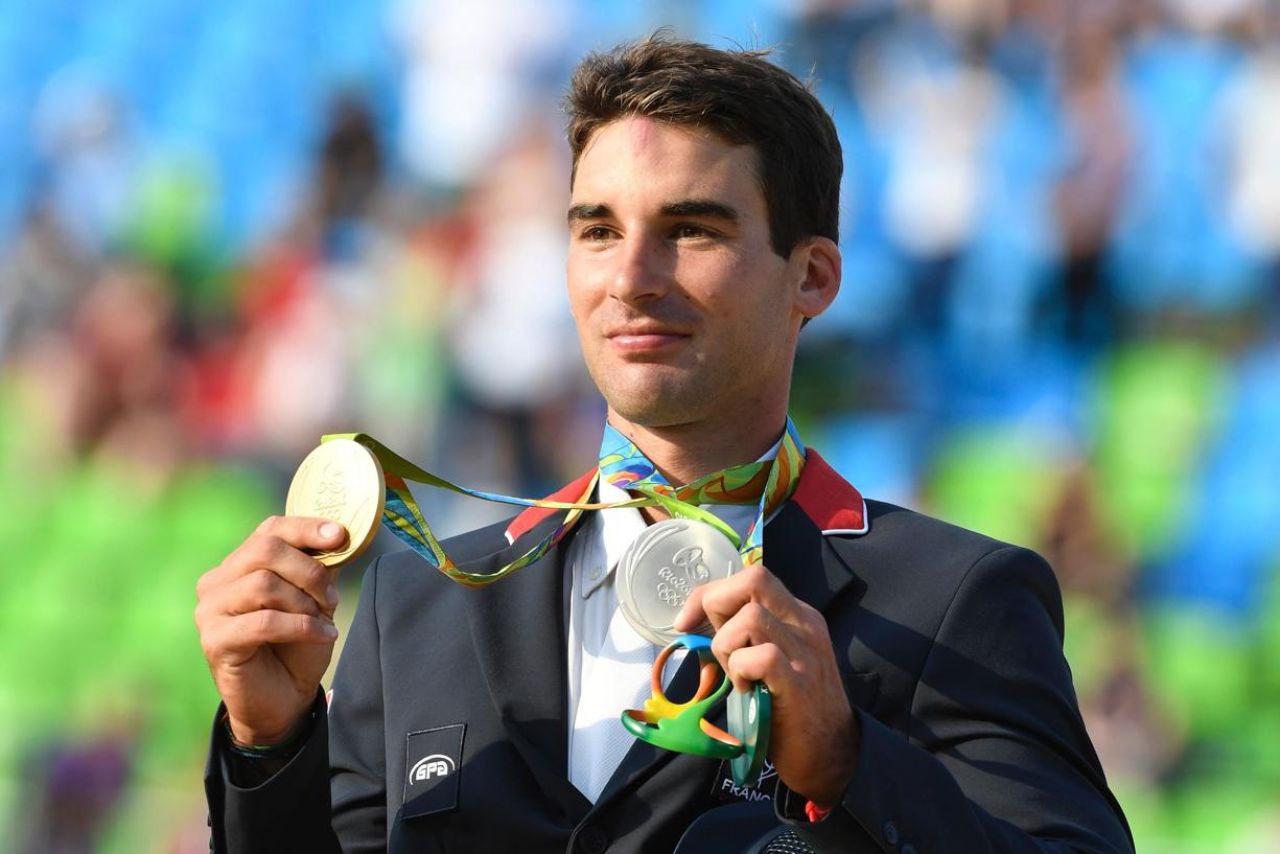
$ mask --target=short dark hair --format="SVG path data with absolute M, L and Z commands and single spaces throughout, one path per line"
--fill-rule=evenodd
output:
M 785 258 L 803 237 L 820 236 L 838 240 L 839 188 L 843 165 L 841 148 L 832 119 L 807 85 L 786 70 L 765 59 L 769 50 L 720 50 L 704 44 L 673 40 L 660 32 L 643 41 L 623 44 L 607 52 L 590 54 L 573 70 L 566 105 L 574 176 L 580 157 L 593 134 L 602 127 L 624 117 L 635 116 L 709 129 L 730 144 L 749 144 L 757 150 L 760 184 L 768 212 L 772 249 Z

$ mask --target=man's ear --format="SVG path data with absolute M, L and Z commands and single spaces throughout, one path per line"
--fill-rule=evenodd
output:
M 833 240 L 823 237 L 809 237 L 793 250 L 792 263 L 797 267 L 798 286 L 795 305 L 806 321 L 821 314 L 827 310 L 839 292 L 842 270 L 842 259 L 838 246 Z

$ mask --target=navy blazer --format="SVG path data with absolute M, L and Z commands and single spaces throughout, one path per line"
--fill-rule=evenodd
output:
M 735 816 L 753 801 L 818 851 L 881 852 L 1132 851 L 1132 837 L 1084 729 L 1063 651 L 1060 591 L 1050 567 L 1035 554 L 888 504 L 866 501 L 811 449 L 797 492 L 765 528 L 765 565 L 798 597 L 822 611 L 861 732 L 857 769 L 840 806 L 819 824 L 807 824 L 797 798 L 768 771 L 756 790 L 735 787 L 722 762 L 634 744 L 594 805 L 567 778 L 566 541 L 536 563 L 484 589 L 458 586 L 407 551 L 384 556 L 369 568 L 327 705 L 318 697 L 311 734 L 289 764 L 261 785 L 247 786 L 215 725 L 206 779 L 213 847 L 217 852 L 374 851 L 670 852 L 696 819 L 732 803 Z M 520 554 L 561 521 L 562 514 L 536 510 L 448 541 L 447 550 L 468 571 L 493 571 Z M 696 667 L 677 672 L 670 696 L 692 694 Z

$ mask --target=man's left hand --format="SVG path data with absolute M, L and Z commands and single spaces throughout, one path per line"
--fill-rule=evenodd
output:
M 690 632 L 709 621 L 715 631 L 711 649 L 737 690 L 747 690 L 753 682 L 763 682 L 771 693 L 773 715 L 769 756 L 784 784 L 825 810 L 838 803 L 855 770 L 859 732 L 844 689 L 824 618 L 816 609 L 794 597 L 762 564 L 752 564 L 733 576 L 695 588 L 674 624 L 678 631 Z

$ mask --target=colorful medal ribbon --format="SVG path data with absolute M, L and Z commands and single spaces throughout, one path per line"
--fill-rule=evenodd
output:
M 453 580 L 469 586 L 485 586 L 542 558 L 580 519 L 583 511 L 629 507 L 660 506 L 674 517 L 689 518 L 711 524 L 727 536 L 741 552 L 745 564 L 762 560 L 764 521 L 793 494 L 804 464 L 805 452 L 793 422 L 789 418 L 775 459 L 729 467 L 682 486 L 672 486 L 636 445 L 606 423 L 597 471 L 577 500 L 571 502 L 522 498 L 467 488 L 434 475 L 403 458 L 365 433 L 323 435 L 322 442 L 348 438 L 371 450 L 383 468 L 386 486 L 386 501 L 382 523 L 431 565 Z M 465 573 L 450 559 L 431 530 L 408 487 L 407 480 L 498 503 L 569 511 L 556 529 L 517 558 L 493 573 Z M 713 514 L 699 507 L 704 504 L 749 504 L 758 503 L 759 511 L 744 539 Z M 641 493 L 639 497 L 624 502 L 589 503 L 600 477 L 624 490 Z
M 607 423 L 602 440 L 599 468 L 600 476 L 613 485 L 625 490 L 639 492 L 661 505 L 673 516 L 707 521 L 728 536 L 742 556 L 744 565 L 760 562 L 763 556 L 763 532 L 766 520 L 792 496 L 798 483 L 805 459 L 805 450 L 793 422 L 789 417 L 775 459 L 734 466 L 705 476 L 685 486 L 673 487 L 636 445 Z M 681 510 L 691 505 L 712 504 L 747 504 L 758 503 L 759 510 L 745 537 L 741 538 L 713 514 L 692 515 Z

